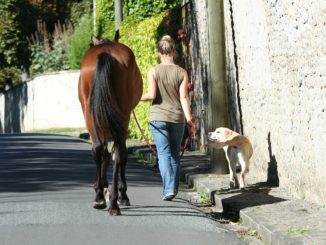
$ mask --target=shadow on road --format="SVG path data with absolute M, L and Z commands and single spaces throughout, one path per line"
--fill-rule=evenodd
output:
M 286 201 L 286 199 L 271 195 L 270 196 L 270 192 L 274 186 L 267 182 L 261 182 L 254 184 L 247 186 L 245 192 L 238 189 L 221 189 L 217 191 L 218 195 L 221 195 L 225 197 L 221 197 L 223 208 L 224 213 L 228 219 L 230 219 L 234 221 L 238 221 L 240 217 L 240 210 L 245 209 L 251 207 L 253 208 L 261 206 L 261 205 L 270 204 Z
M 170 205 L 172 206 L 162 206 L 156 205 L 158 206 L 149 205 L 151 206 L 141 205 L 133 205 L 135 206 L 125 207 L 121 207 L 121 211 L 122 211 L 124 216 L 167 216 L 165 215 L 174 216 L 181 216 L 186 217 L 184 216 L 198 217 L 207 218 L 207 215 L 206 215 L 202 212 L 198 210 L 194 209 L 188 210 L 190 209 L 185 209 L 183 206 L 181 207 Z M 183 202 L 186 203 L 188 202 Z
M 95 177 L 95 166 L 91 154 L 91 145 L 79 139 L 67 136 L 44 134 L 5 134 L 0 136 L 0 193 L 19 192 L 33 192 L 46 191 L 65 190 L 79 188 L 83 186 L 88 186 L 92 188 Z M 156 186 L 160 185 L 160 180 L 156 175 L 136 164 L 128 161 L 127 168 L 127 176 L 128 186 L 143 186 L 147 185 Z M 149 172 L 145 180 L 143 171 Z M 111 181 L 110 168 L 108 177 Z

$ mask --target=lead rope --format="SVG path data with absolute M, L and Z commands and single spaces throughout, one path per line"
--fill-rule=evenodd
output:
M 153 148 L 149 142 L 148 138 L 146 137 L 142 128 L 141 128 L 136 116 L 135 112 L 133 111 L 132 111 L 134 119 L 141 133 L 141 134 L 147 145 L 150 149 L 152 152 L 153 156 L 157 157 L 157 153 L 154 148 Z
M 153 155 L 153 156 L 157 157 L 157 153 L 155 149 L 153 148 L 149 142 L 148 138 L 146 137 L 144 132 L 142 128 L 141 128 L 136 116 L 136 115 L 134 111 L 132 111 L 134 119 L 141 133 L 141 134 L 147 145 L 151 151 Z M 185 143 L 183 147 L 182 148 L 182 149 L 180 156 L 180 160 L 183 156 L 184 152 L 188 145 L 190 136 L 188 136 L 185 141 Z

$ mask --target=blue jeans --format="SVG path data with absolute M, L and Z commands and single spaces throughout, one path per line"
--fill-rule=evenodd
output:
M 153 136 L 156 146 L 158 154 L 159 167 L 163 182 L 163 196 L 169 193 L 177 194 L 179 186 L 180 164 L 180 148 L 184 132 L 185 124 L 183 123 L 176 123 L 161 121 L 150 121 L 150 130 Z

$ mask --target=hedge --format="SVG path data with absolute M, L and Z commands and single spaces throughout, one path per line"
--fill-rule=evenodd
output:
M 179 58 L 182 57 L 181 50 L 181 46 L 179 41 L 177 38 L 177 32 L 180 21 L 178 14 L 178 9 L 170 12 L 166 11 L 155 16 L 142 20 L 139 18 L 130 16 L 125 18 L 122 24 L 120 42 L 125 44 L 131 48 L 134 53 L 143 78 L 144 85 L 143 89 L 145 93 L 148 87 L 147 80 L 147 73 L 149 68 L 157 64 L 158 60 L 156 46 L 158 40 L 165 34 L 170 34 L 176 42 L 179 53 Z M 140 102 L 136 108 L 135 111 L 138 120 L 147 137 L 152 139 L 149 129 L 149 110 L 151 103 L 149 102 Z M 130 138 L 134 138 L 141 139 L 142 137 L 140 132 L 133 118 L 131 118 L 128 132 Z M 182 65 L 182 59 L 175 61 Z

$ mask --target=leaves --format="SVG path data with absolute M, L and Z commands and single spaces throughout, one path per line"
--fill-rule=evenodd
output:
M 125 44 L 130 47 L 133 51 L 135 55 L 137 63 L 140 69 L 143 78 L 144 86 L 144 92 L 147 91 L 147 73 L 150 67 L 155 65 L 157 63 L 156 46 L 156 31 L 162 20 L 167 13 L 165 12 L 158 15 L 148 18 L 144 20 L 140 20 L 140 18 L 131 16 L 125 18 L 122 24 L 121 33 L 121 37 L 120 42 Z M 146 102 L 142 102 L 138 104 L 135 110 L 136 115 L 138 120 L 141 127 L 144 131 L 146 137 L 151 139 L 151 135 L 149 129 L 149 113 L 150 103 Z M 142 137 L 140 131 L 137 126 L 134 120 L 131 119 L 129 127 L 129 137 L 134 138 L 141 139 Z
M 70 68 L 68 61 L 68 42 L 72 33 L 72 29 L 71 24 L 67 27 L 59 22 L 55 25 L 55 29 L 52 34 L 48 33 L 44 22 L 38 22 L 38 31 L 33 35 L 29 38 L 30 42 L 31 58 L 31 65 L 30 70 L 31 74 L 39 74 L 45 72 L 53 71 L 66 70 Z
M 72 69 L 79 69 L 83 55 L 89 46 L 92 30 L 92 17 L 89 15 L 85 15 L 81 20 L 79 25 L 75 30 L 70 42 L 68 60 L 69 58 L 69 64 Z
M 18 84 L 21 80 L 20 74 L 20 70 L 18 68 L 14 67 L 6 67 L 2 69 L 1 68 L 0 77 L 0 91 L 2 91 L 4 90 L 6 85 L 9 86 L 14 86 Z
M 99 37 L 111 30 L 110 37 L 115 30 L 114 25 L 114 0 L 96 0 L 96 24 L 94 34 Z
M 2 2 L 0 6 L 0 15 L 2 19 L 0 23 L 0 81 L 0 87 L 3 88 L 7 85 L 12 86 L 20 81 L 20 67 L 27 63 L 27 58 L 28 56 L 26 50 L 27 44 L 23 37 L 21 27 L 18 21 L 18 14 L 16 10 L 17 0 L 8 0 Z M 17 71 L 17 74 L 12 73 Z
M 25 44 L 21 36 L 21 32 L 17 20 L 17 13 L 12 12 L 16 1 L 12 0 L 8 0 L 5 5 L 0 5 L 0 15 L 3 17 L 0 23 L 0 38 L 1 42 L 0 44 L 0 48 L 3 54 L 0 61 L 0 66 L 7 66 L 9 65 L 14 66 L 18 66 L 20 62 L 19 63 L 19 58 L 22 58 L 19 52 L 24 44 Z
M 41 72 L 47 70 L 55 70 L 68 69 L 66 54 L 65 44 L 55 44 L 58 50 L 48 49 L 50 50 L 42 50 L 29 47 L 26 37 L 34 33 L 37 27 L 37 20 L 42 20 L 50 28 L 45 31 L 52 33 L 55 28 L 55 23 L 59 20 L 63 22 L 69 23 L 68 19 L 74 19 L 74 24 L 78 23 L 83 13 L 92 13 L 92 0 L 58 0 L 54 1 L 40 0 L 2 0 L 0 6 L 0 14 L 2 18 L 0 25 L 0 85 L 3 89 L 5 82 L 19 79 L 11 84 L 16 84 L 20 79 L 20 70 L 23 65 L 27 69 L 30 64 L 30 58 L 34 64 L 31 65 L 32 72 Z M 10 74 L 3 69 L 15 68 L 19 76 L 4 77 Z M 37 64 L 34 62 L 42 62 Z M 30 51 L 34 52 L 32 55 Z
M 168 9 L 170 9 L 176 6 L 179 2 L 180 1 L 172 0 L 124 0 L 124 11 L 125 15 L 132 16 L 136 16 L 142 19 L 156 15 Z

